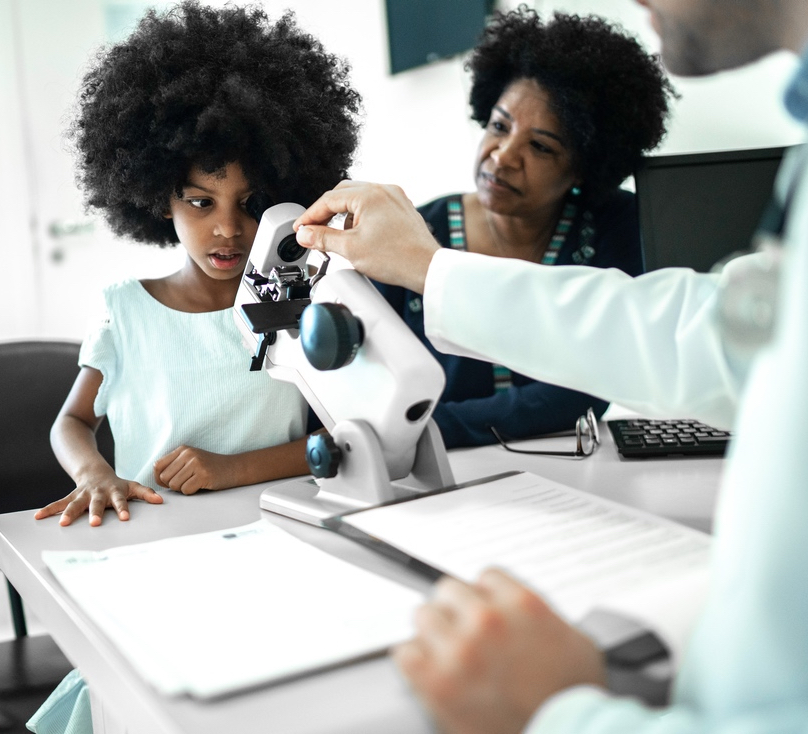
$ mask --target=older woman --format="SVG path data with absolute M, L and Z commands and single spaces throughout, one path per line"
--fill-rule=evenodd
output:
M 557 13 L 545 24 L 535 12 L 522 6 L 516 11 L 496 14 L 466 65 L 474 77 L 470 97 L 473 118 L 485 128 L 475 164 L 476 192 L 444 196 L 418 209 L 441 245 L 499 257 L 518 258 L 548 266 L 572 264 L 619 268 L 632 275 L 640 274 L 643 267 L 634 195 L 618 187 L 638 165 L 643 154 L 657 146 L 664 134 L 669 98 L 674 93 L 656 58 L 646 54 L 636 41 L 602 19 Z M 448 448 L 495 442 L 492 426 L 502 437 L 521 438 L 568 429 L 591 407 L 599 418 L 608 404 L 592 396 L 536 381 L 489 363 L 434 352 L 446 371 L 447 385 L 434 416 Z M 421 296 L 409 290 L 378 284 L 379 289 L 425 343 Z M 521 319 L 503 304 L 502 319 Z

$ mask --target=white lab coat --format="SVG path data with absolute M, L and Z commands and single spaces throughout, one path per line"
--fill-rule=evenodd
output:
M 808 731 L 808 473 L 806 417 L 808 410 L 808 174 L 802 173 L 790 210 L 774 340 L 749 363 L 728 358 L 715 316 L 719 277 L 678 269 L 659 271 L 632 280 L 618 272 L 578 268 L 545 268 L 516 261 L 440 250 L 429 268 L 424 299 L 426 332 L 438 349 L 492 359 L 530 377 L 589 392 L 650 415 L 699 418 L 714 425 L 731 426 L 736 435 L 729 455 L 716 518 L 711 595 L 680 667 L 670 708 L 650 710 L 634 700 L 613 698 L 586 686 L 561 693 L 546 703 L 527 728 L 530 733 L 577 734 L 701 734 L 767 734 Z M 783 168 L 778 188 L 787 188 L 791 174 Z

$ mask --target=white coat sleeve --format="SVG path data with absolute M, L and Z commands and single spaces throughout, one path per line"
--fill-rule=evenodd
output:
M 495 361 L 535 379 L 594 394 L 648 416 L 697 418 L 720 428 L 732 425 L 745 366 L 727 358 L 714 318 L 720 277 L 681 269 L 662 270 L 632 278 L 619 270 L 572 266 L 540 266 L 513 259 L 495 258 L 443 249 L 434 255 L 427 277 L 424 298 L 426 332 L 435 347 L 441 351 Z
M 805 417 L 808 406 L 808 177 L 804 178 L 798 206 L 792 206 L 777 309 L 778 318 L 771 344 L 760 352 L 751 369 L 739 410 L 716 515 L 711 594 L 685 654 L 670 708 L 652 711 L 629 699 L 613 699 L 583 688 L 564 692 L 544 705 L 527 730 L 531 734 L 624 734 L 805 734 L 808 730 L 808 526 L 808 462 L 805 457 Z

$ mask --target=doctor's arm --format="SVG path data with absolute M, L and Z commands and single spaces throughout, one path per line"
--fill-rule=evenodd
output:
M 731 427 L 744 378 L 743 365 L 728 360 L 716 318 L 720 277 L 681 269 L 660 270 L 633 278 L 618 270 L 575 266 L 544 267 L 513 260 L 442 250 L 433 257 L 425 283 L 424 308 L 426 333 L 437 350 L 496 361 L 521 374 L 572 389 L 583 390 L 651 417 L 692 417 L 720 427 Z M 472 289 L 468 285 L 484 279 L 488 287 Z
M 426 334 L 438 350 L 496 362 L 535 379 L 590 393 L 649 415 L 693 417 L 723 428 L 731 425 L 745 374 L 727 359 L 715 319 L 719 277 L 683 269 L 663 270 L 633 278 L 617 270 L 575 266 L 548 267 L 505 258 L 494 258 L 440 248 L 404 192 L 397 187 L 346 181 L 321 197 L 296 221 L 298 241 L 306 246 L 343 255 L 361 272 L 377 280 L 424 293 Z M 324 225 L 334 213 L 347 211 L 353 215 L 353 228 L 341 232 Z

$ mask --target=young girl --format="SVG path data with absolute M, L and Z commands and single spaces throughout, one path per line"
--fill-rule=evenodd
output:
M 357 141 L 359 96 L 347 83 L 347 66 L 297 27 L 291 13 L 272 24 L 259 7 L 210 9 L 195 2 L 185 2 L 162 14 L 149 10 L 129 39 L 101 53 L 84 79 L 71 135 L 78 153 L 78 179 L 89 205 L 103 212 L 116 234 L 161 246 L 183 245 L 188 255 L 182 270 L 161 279 L 124 282 L 104 290 L 105 312 L 81 347 L 81 371 L 52 429 L 52 449 L 77 486 L 68 496 L 36 512 L 37 520 L 60 513 L 63 526 L 89 510 L 90 525 L 100 525 L 105 507 L 113 507 L 120 520 L 128 520 L 127 500 L 162 503 L 159 486 L 191 495 L 201 488 L 215 490 L 307 473 L 304 455 L 306 404 L 294 386 L 271 379 L 264 371 L 249 372 L 249 356 L 233 320 L 232 307 L 258 224 L 246 211 L 251 195 L 273 203 L 289 201 L 307 205 L 346 176 Z M 106 415 L 115 440 L 115 470 L 98 453 L 94 431 Z
M 100 524 L 105 507 L 113 507 L 121 521 L 128 519 L 127 501 L 135 498 L 160 504 L 159 486 L 189 494 L 201 489 L 223 489 L 307 472 L 304 454 L 306 405 L 296 388 L 249 369 L 249 356 L 234 321 L 232 307 L 257 227 L 246 206 L 253 195 L 265 201 L 309 204 L 347 175 L 357 141 L 359 96 L 347 83 L 347 66 L 297 27 L 291 13 L 272 24 L 259 7 L 211 9 L 194 2 L 184 2 L 161 15 L 149 10 L 129 39 L 101 53 L 84 80 L 72 133 L 78 153 L 78 178 L 89 204 L 103 212 L 116 234 L 163 246 L 182 245 L 188 253 L 184 267 L 163 279 L 125 282 L 105 289 L 105 315 L 82 345 L 80 373 L 52 430 L 53 450 L 77 485 L 73 493 L 37 512 L 37 519 L 61 513 L 61 525 L 67 525 L 89 509 L 91 526 Z M 72 671 L 29 722 L 31 731 L 92 731 L 88 690 L 77 671 Z M 93 433 L 105 415 L 115 437 L 115 470 L 98 453 Z

